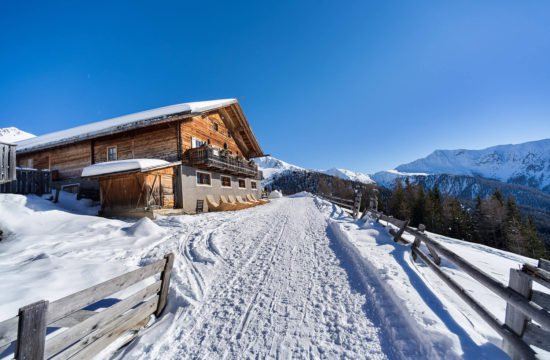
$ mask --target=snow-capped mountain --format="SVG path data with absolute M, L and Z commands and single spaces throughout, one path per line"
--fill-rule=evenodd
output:
M 13 143 L 34 137 L 36 136 L 34 135 L 26 132 L 19 129 L 15 127 L 9 127 L 5 128 L 0 128 L 0 142 Z
M 276 175 L 280 174 L 286 171 L 306 171 L 306 169 L 283 161 L 271 156 L 263 156 L 265 157 L 255 158 L 254 161 L 258 167 L 263 173 L 264 179 L 268 180 L 271 179 Z
M 334 168 L 326 170 L 311 170 L 295 165 L 286 162 L 271 156 L 267 156 L 254 159 L 254 161 L 263 173 L 264 179 L 268 182 L 276 176 L 288 171 L 294 171 L 317 172 L 338 177 L 344 180 L 348 180 L 360 182 L 367 184 L 373 184 L 374 182 L 369 175 L 345 169 Z
M 426 157 L 397 167 L 397 172 L 406 173 L 449 174 L 474 176 L 498 180 L 503 182 L 528 186 L 550 193 L 550 139 L 542 140 L 513 145 L 502 145 L 491 147 L 481 150 L 437 150 Z M 382 174 L 378 174 L 374 179 L 381 178 Z
M 320 171 L 323 173 L 341 178 L 341 179 L 355 181 L 367 184 L 374 184 L 375 182 L 370 176 L 366 174 L 345 169 L 335 168 Z

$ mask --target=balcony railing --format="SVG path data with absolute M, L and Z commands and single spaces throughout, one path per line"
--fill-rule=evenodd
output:
M 184 155 L 184 163 L 196 167 L 204 169 L 215 170 L 220 172 L 229 173 L 234 175 L 252 177 L 256 179 L 261 179 L 261 173 L 253 162 L 249 162 L 243 159 L 239 159 L 222 150 L 206 147 L 200 147 L 187 150 Z

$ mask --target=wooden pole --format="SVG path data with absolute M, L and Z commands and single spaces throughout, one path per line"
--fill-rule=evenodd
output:
M 168 291 L 169 291 L 171 271 L 172 271 L 174 260 L 174 254 L 170 253 L 165 256 L 166 262 L 165 267 L 161 275 L 162 285 L 159 293 L 160 297 L 159 298 L 158 307 L 155 314 L 157 317 L 161 315 L 167 303 Z
M 46 321 L 46 317 L 48 305 L 48 301 L 39 301 L 23 307 L 19 309 L 18 336 L 17 347 L 15 357 L 18 360 L 44 360 L 45 347 L 46 329 L 47 325 Z

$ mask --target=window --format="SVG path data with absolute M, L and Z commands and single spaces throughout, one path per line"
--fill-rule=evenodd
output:
M 197 171 L 196 174 L 197 181 L 197 185 L 210 186 L 211 184 L 211 177 L 209 173 L 201 172 Z
M 251 188 L 253 189 L 257 189 L 257 183 L 255 181 L 251 181 Z
M 107 161 L 116 161 L 117 159 L 117 148 L 116 146 L 112 146 L 107 148 Z
M 192 138 L 192 148 L 197 148 L 202 146 L 206 144 L 207 144 L 207 142 L 196 138 Z
M 221 176 L 221 186 L 224 187 L 231 187 L 231 177 L 225 176 Z
M 214 123 L 213 125 L 213 129 L 214 131 L 218 131 L 219 129 L 219 127 L 217 123 Z
M 246 184 L 244 179 L 240 179 L 238 180 L 239 188 L 246 188 Z

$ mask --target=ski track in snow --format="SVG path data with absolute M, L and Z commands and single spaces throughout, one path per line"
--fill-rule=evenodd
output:
M 354 290 L 337 254 L 333 250 L 334 242 L 327 234 L 327 220 L 309 197 L 273 201 L 270 205 L 242 211 L 238 218 L 231 213 L 221 214 L 206 214 L 186 219 L 173 217 L 160 220 L 157 224 L 175 230 L 169 240 L 143 254 L 144 263 L 173 250 L 177 255 L 171 284 L 169 314 L 152 327 L 143 332 L 142 337 L 118 356 L 133 359 L 230 358 L 355 358 L 385 359 L 392 356 L 393 350 L 382 347 L 389 342 L 380 340 L 385 336 L 373 311 L 367 311 L 365 295 Z

